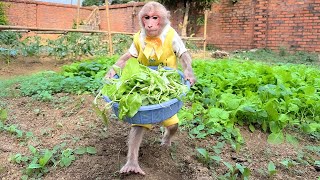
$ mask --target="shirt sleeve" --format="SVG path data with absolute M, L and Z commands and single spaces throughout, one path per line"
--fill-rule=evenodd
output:
M 176 56 L 180 58 L 183 53 L 187 51 L 186 47 L 185 47 L 184 43 L 176 31 L 175 32 L 173 39 L 173 44 L 172 44 L 174 52 L 176 55 Z
M 138 56 L 138 52 L 136 48 L 134 43 L 132 43 L 129 49 L 129 52 L 133 57 L 137 58 Z

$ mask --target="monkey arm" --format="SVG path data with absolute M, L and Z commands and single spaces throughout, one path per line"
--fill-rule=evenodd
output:
M 124 54 L 123 54 L 114 65 L 115 65 L 121 68 L 124 68 L 125 65 L 129 58 L 130 59 L 132 57 L 134 57 L 128 52 Z M 112 67 L 105 76 L 105 78 L 110 78 L 114 77 L 114 76 L 116 73 L 114 69 Z
M 196 80 L 196 79 L 193 72 L 192 67 L 191 65 L 192 61 L 190 54 L 188 52 L 184 52 L 181 56 L 180 58 L 180 62 L 182 66 L 184 73 L 186 81 L 187 80 L 189 80 L 191 85 L 195 84 Z

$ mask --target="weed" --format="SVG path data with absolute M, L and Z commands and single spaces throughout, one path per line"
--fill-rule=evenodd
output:
M 74 150 L 69 148 L 65 148 L 66 143 L 62 143 L 53 147 L 53 149 L 43 149 L 39 150 L 34 147 L 30 145 L 28 146 L 31 153 L 31 156 L 26 156 L 19 153 L 10 156 L 10 161 L 18 164 L 22 164 L 27 167 L 23 172 L 25 178 L 40 178 L 58 166 L 63 167 L 67 167 L 71 165 L 76 159 L 76 155 L 91 154 L 96 154 L 97 152 L 94 147 L 79 147 Z
M 8 115 L 7 110 L 0 107 L 0 122 L 5 123 L 6 119 L 7 121 Z
M 293 160 L 289 159 L 285 159 L 280 162 L 280 163 L 287 168 L 287 169 L 299 164 L 300 163 L 298 163 Z
M 312 64 L 317 65 L 318 62 L 319 64 L 319 54 L 315 53 L 300 51 L 292 52 L 288 52 L 286 48 L 283 47 L 279 49 L 279 52 L 273 51 L 269 49 L 261 49 L 249 51 L 241 52 L 236 52 L 232 54 L 233 57 L 237 57 L 238 58 L 264 62 L 273 63 L 285 63 L 306 64 Z
M 277 172 L 276 167 L 272 161 L 271 160 L 268 164 L 268 173 L 270 177 L 274 176 Z
M 131 45 L 133 41 L 132 36 L 128 35 L 120 34 L 116 34 L 112 36 L 113 45 L 114 53 L 119 54 L 124 54 L 126 52 L 127 48 Z
M 223 176 L 219 176 L 218 179 L 230 179 L 235 180 L 241 177 L 241 179 L 248 180 L 251 172 L 250 169 L 240 164 L 236 163 L 235 165 L 231 165 L 231 164 L 227 162 L 223 162 L 226 167 L 227 167 L 229 171 L 225 174 Z
M 221 160 L 221 157 L 220 156 L 216 156 L 210 155 L 210 154 L 206 149 L 202 148 L 196 148 L 196 149 L 199 154 L 198 153 L 198 158 L 201 162 L 209 167 L 211 166 L 213 162 L 217 162 L 215 163 L 219 164 Z

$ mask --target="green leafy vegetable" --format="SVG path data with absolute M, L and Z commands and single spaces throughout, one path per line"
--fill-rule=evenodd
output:
M 122 119 L 126 117 L 133 117 L 138 111 L 141 106 L 157 104 L 176 98 L 180 98 L 181 95 L 187 93 L 187 86 L 181 82 L 181 78 L 179 74 L 176 70 L 167 70 L 159 66 L 157 71 L 149 68 L 138 63 L 137 59 L 131 59 L 127 61 L 125 68 L 118 75 L 121 77 L 118 79 L 112 79 L 107 83 L 104 86 L 101 91 L 103 95 L 107 96 L 114 102 L 119 103 L 119 118 Z

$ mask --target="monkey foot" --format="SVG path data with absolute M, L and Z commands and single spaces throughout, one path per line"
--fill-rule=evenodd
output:
M 138 163 L 130 162 L 128 162 L 121 168 L 120 173 L 129 173 L 131 172 L 140 174 L 145 175 L 145 173 L 140 167 Z

